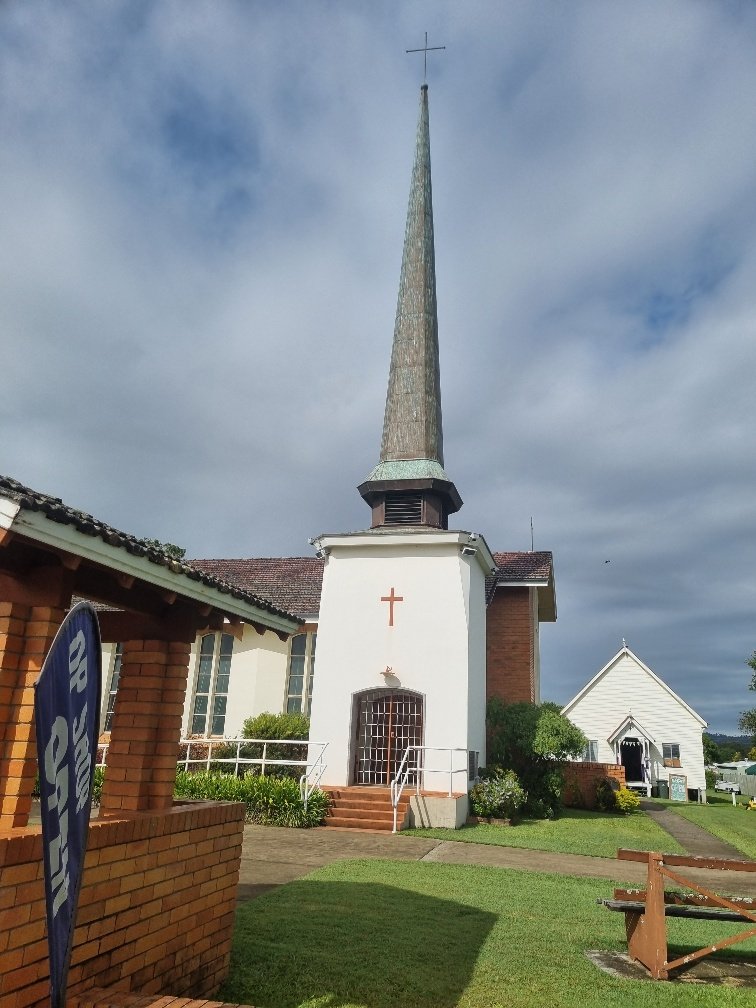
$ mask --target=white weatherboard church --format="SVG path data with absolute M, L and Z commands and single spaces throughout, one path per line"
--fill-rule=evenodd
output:
M 703 798 L 706 790 L 702 737 L 706 722 L 624 644 L 620 650 L 563 709 L 563 713 L 584 732 L 589 741 L 587 759 L 594 762 L 623 764 L 627 783 L 652 789 L 669 790 L 672 777 L 681 782 L 688 797 Z

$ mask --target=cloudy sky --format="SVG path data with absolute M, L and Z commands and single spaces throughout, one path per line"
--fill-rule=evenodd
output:
M 543 694 L 566 702 L 626 641 L 718 731 L 735 731 L 738 712 L 754 704 L 745 660 L 756 647 L 756 101 L 756 6 L 751 2 L 579 2 L 255 2 L 248 0 L 9 1 L 0 7 L 0 330 L 0 471 L 134 534 L 179 543 L 191 556 L 308 555 L 311 535 L 365 528 L 369 514 L 355 489 L 377 461 L 423 61 L 406 48 L 445 44 L 428 61 L 446 465 L 465 502 L 457 526 L 483 533 L 492 549 L 529 549 L 532 516 L 535 547 L 554 552 L 560 620 L 542 629 Z

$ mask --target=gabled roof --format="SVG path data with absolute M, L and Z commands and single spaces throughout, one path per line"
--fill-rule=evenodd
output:
M 491 601 L 497 589 L 503 587 L 535 587 L 538 591 L 539 621 L 554 622 L 557 617 L 556 600 L 552 553 L 548 551 L 531 551 L 529 552 L 492 552 L 497 569 L 486 581 L 487 601 Z
M 632 714 L 628 714 L 620 723 L 617 727 L 609 736 L 607 740 L 611 746 L 620 737 L 627 734 L 631 728 L 643 736 L 648 742 L 653 744 L 655 741 L 653 737 L 638 721 Z
M 707 727 L 707 722 L 698 714 L 658 676 L 630 650 L 627 646 L 623 646 L 617 654 L 587 683 L 579 693 L 562 708 L 562 713 L 568 715 L 569 710 L 573 708 L 616 663 L 622 657 L 629 656 L 634 662 L 695 719 L 700 723 L 703 728 Z
M 192 561 L 193 566 L 212 576 L 234 584 L 243 589 L 252 589 L 275 605 L 295 613 L 302 618 L 316 616 L 319 610 L 324 564 L 324 560 L 314 557 L 281 557 L 273 558 L 204 559 Z

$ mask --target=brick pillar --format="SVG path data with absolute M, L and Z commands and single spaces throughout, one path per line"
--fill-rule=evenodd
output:
M 101 807 L 102 812 L 166 809 L 172 806 L 190 651 L 190 643 L 151 640 L 135 640 L 124 643 L 119 683 L 111 729 Z
M 37 765 L 34 714 L 34 685 L 53 638 L 64 618 L 65 609 L 60 607 L 28 606 L 9 602 L 0 602 L 0 830 L 27 826 Z

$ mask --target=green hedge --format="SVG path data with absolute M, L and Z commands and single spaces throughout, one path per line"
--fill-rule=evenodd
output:
M 300 795 L 298 782 L 290 778 L 278 778 L 248 774 L 243 777 L 202 772 L 194 773 L 177 771 L 175 797 L 242 802 L 247 806 L 246 819 L 250 823 L 291 827 L 311 827 L 319 825 L 326 815 L 330 802 L 329 796 L 319 789 L 314 789 L 305 811 Z

